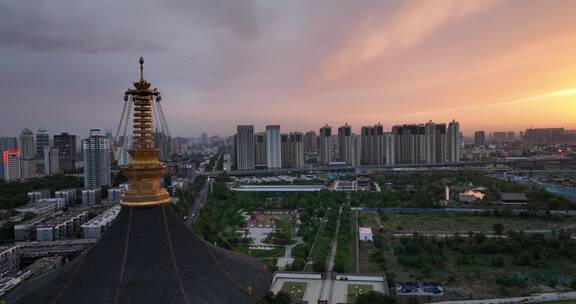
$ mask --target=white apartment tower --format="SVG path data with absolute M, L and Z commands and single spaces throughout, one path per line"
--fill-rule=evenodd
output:
M 92 129 L 90 132 L 90 137 L 83 140 L 82 142 L 84 161 L 84 187 L 87 189 L 94 189 L 103 186 L 111 186 L 111 173 L 110 168 L 111 156 L 111 147 L 110 140 L 106 137 L 101 135 L 101 131 L 97 129 Z
M 266 153 L 267 167 L 272 169 L 282 168 L 282 151 L 281 144 L 280 125 L 267 125 L 266 128 Z

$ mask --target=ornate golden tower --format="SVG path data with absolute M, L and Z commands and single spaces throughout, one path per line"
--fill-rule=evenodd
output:
M 155 88 L 150 90 L 151 84 L 143 79 L 143 69 L 144 59 L 140 56 L 140 80 L 134 83 L 134 88 L 127 90 L 124 97 L 125 101 L 133 102 L 134 108 L 133 130 L 134 138 L 134 142 L 133 146 L 129 151 L 132 158 L 129 164 L 124 167 L 123 171 L 130 183 L 129 191 L 124 196 L 122 200 L 122 205 L 133 207 L 145 207 L 166 204 L 170 202 L 170 197 L 167 191 L 161 187 L 160 180 L 166 171 L 166 166 L 158 160 L 159 149 L 154 148 L 152 132 L 153 124 L 153 102 L 159 102 L 161 98 L 160 92 Z

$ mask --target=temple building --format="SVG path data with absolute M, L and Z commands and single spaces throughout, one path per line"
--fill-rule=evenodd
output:
M 125 102 L 133 106 L 133 123 L 134 143 L 129 152 L 132 160 L 122 169 L 130 182 L 129 191 L 122 197 L 122 207 L 117 219 L 99 241 L 95 245 L 60 269 L 42 277 L 30 281 L 15 290 L 4 300 L 8 303 L 27 304 L 37 303 L 84 304 L 129 303 L 235 303 L 258 303 L 268 291 L 273 276 L 263 263 L 249 256 L 213 246 L 189 229 L 174 212 L 168 192 L 161 185 L 160 180 L 166 171 L 166 166 L 158 160 L 159 149 L 154 147 L 153 130 L 153 108 L 161 99 L 160 92 L 143 79 L 143 58 L 140 58 L 140 79 L 125 94 Z

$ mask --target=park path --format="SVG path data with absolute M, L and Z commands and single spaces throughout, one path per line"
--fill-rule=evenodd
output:
M 320 294 L 321 299 L 328 300 L 328 303 L 332 303 L 332 297 L 334 284 L 334 280 L 332 280 L 332 271 L 334 266 L 334 262 L 337 248 L 338 233 L 340 225 L 340 219 L 342 211 L 342 205 L 339 209 L 338 217 L 334 234 L 332 240 L 331 245 L 331 249 L 329 257 L 326 264 L 325 270 L 326 276 L 323 281 Z

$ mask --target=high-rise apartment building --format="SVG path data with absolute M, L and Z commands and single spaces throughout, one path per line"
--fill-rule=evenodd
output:
M 362 147 L 361 149 L 362 140 L 361 135 L 351 134 L 349 138 L 349 141 L 350 147 L 347 153 L 347 157 L 348 159 L 347 163 L 351 166 L 358 166 L 362 163 L 361 162 Z
M 208 134 L 205 132 L 204 131 L 201 135 L 201 144 L 204 145 L 208 145 L 209 143 L 208 138 Z
M 53 140 L 54 146 L 58 149 L 59 153 L 59 164 L 60 170 L 71 170 L 75 169 L 76 155 L 76 136 L 65 132 L 58 135 L 54 135 Z
M 525 131 L 523 139 L 526 144 L 539 145 L 554 145 L 563 143 L 564 135 L 564 128 L 530 128 Z
M 482 146 L 486 145 L 486 136 L 485 131 L 479 130 L 480 131 L 476 131 L 474 135 L 475 143 L 476 146 Z
M 21 133 L 19 139 L 20 143 L 19 144 L 20 150 L 20 158 L 23 160 L 27 160 L 34 159 L 36 156 L 37 151 L 36 148 L 34 136 L 33 132 L 26 128 Z
M 238 170 L 249 170 L 255 168 L 255 154 L 254 147 L 255 149 L 254 138 L 254 125 L 237 125 L 237 132 L 235 141 L 236 163 Z
M 255 166 L 258 167 L 266 167 L 268 166 L 267 159 L 267 149 L 266 132 L 260 132 L 255 135 Z
M 44 166 L 43 164 L 44 174 L 47 175 L 51 175 L 56 174 L 60 172 L 59 163 L 59 153 L 57 148 L 52 148 L 48 146 L 44 148 L 43 156 L 43 160 Z
M 340 161 L 346 162 L 346 164 L 351 165 L 353 161 L 352 162 L 353 154 L 352 156 L 353 151 L 352 140 L 352 132 L 351 127 L 346 123 L 345 125 L 338 128 L 338 152 L 339 152 L 338 156 Z
M 304 149 L 304 134 L 300 132 L 293 132 L 289 134 L 290 139 L 291 165 L 292 168 L 300 168 L 304 167 L 305 160 Z
M 331 162 L 332 158 L 331 157 L 332 153 L 331 146 L 331 141 L 332 131 L 331 127 L 326 124 L 324 127 L 320 128 L 319 135 L 319 149 L 320 153 L 319 158 L 319 163 L 323 165 L 327 165 Z
M 307 154 L 318 153 L 318 139 L 316 134 L 314 131 L 310 131 L 305 133 L 304 138 L 304 152 Z
M 36 176 L 36 160 L 35 162 L 37 151 L 33 132 L 26 128 L 21 133 L 19 139 L 20 155 L 21 163 L 20 161 L 21 169 L 21 178 L 30 178 Z
M 111 148 L 111 144 L 109 139 L 101 134 L 100 130 L 96 129 L 92 129 L 90 132 L 90 137 L 82 141 L 84 161 L 84 188 L 89 189 L 95 189 L 104 186 L 110 186 L 111 184 L 110 158 Z
M 160 150 L 158 156 L 160 161 L 162 162 L 166 162 L 170 161 L 170 157 L 172 153 L 172 141 L 170 136 L 163 132 L 153 132 L 152 135 L 154 139 L 154 147 Z
M 394 147 L 393 151 L 395 163 L 411 164 L 412 163 L 440 163 L 448 161 L 452 162 L 456 162 L 460 160 L 460 145 L 461 143 L 458 122 L 454 121 L 450 123 L 448 130 L 445 124 L 439 124 L 429 121 L 428 123 L 422 124 L 397 125 L 392 128 L 392 136 L 387 144 Z
M 374 151 L 373 147 L 374 141 L 374 127 L 370 126 L 362 126 L 361 129 L 361 149 L 362 147 L 361 156 L 361 163 L 365 165 L 369 165 L 374 164 L 374 157 L 373 153 Z
M 50 140 L 48 132 L 44 129 L 39 129 L 37 133 L 36 134 L 36 157 L 40 159 L 44 157 L 44 151 L 45 147 L 50 147 Z
M 281 147 L 281 162 L 282 168 L 291 168 L 292 166 L 291 159 L 292 161 L 290 138 L 289 134 L 284 133 L 280 135 Z
M 267 125 L 266 128 L 266 154 L 267 166 L 271 169 L 282 168 L 282 152 L 280 130 L 280 125 Z
M 6 150 L 2 152 L 3 176 L 4 180 L 8 181 L 17 180 L 21 178 L 21 173 L 20 154 L 18 150 L 14 149 L 12 150 Z
M 18 148 L 18 139 L 15 137 L 0 137 L 0 153 L 1 151 L 10 150 L 17 150 Z
M 460 131 L 459 124 L 457 121 L 454 120 L 448 124 L 447 141 L 447 162 L 460 162 L 461 148 Z

